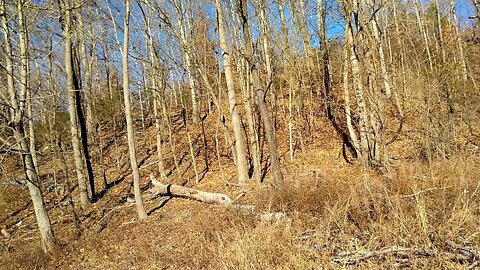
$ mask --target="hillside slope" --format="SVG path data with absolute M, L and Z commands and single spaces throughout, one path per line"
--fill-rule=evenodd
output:
M 248 183 L 245 194 L 235 186 L 234 167 L 231 159 L 224 155 L 218 161 L 215 149 L 216 113 L 206 117 L 207 151 L 199 128 L 191 130 L 196 152 L 196 163 L 201 176 L 200 184 L 196 184 L 184 128 L 177 121 L 175 137 L 176 154 L 180 161 L 180 175 L 174 169 L 171 150 L 165 145 L 166 166 L 170 172 L 167 183 L 182 184 L 206 191 L 224 193 L 237 200 L 236 204 L 253 205 L 258 213 L 284 212 L 288 218 L 277 221 L 260 221 L 255 214 L 181 198 L 161 197 L 146 201 L 147 220 L 139 222 L 134 206 L 127 197 L 131 191 L 131 179 L 126 144 L 123 133 L 115 134 L 119 140 L 116 148 L 111 142 L 115 133 L 102 132 L 103 164 L 106 169 L 107 189 L 102 190 L 100 182 L 102 177 L 97 152 L 93 156 L 100 200 L 85 212 L 78 211 L 80 226 L 76 227 L 67 195 L 58 196 L 53 192 L 45 192 L 55 233 L 60 244 L 59 251 L 50 256 L 44 255 L 40 248 L 31 205 L 26 191 L 3 178 L 1 227 L 11 236 L 1 238 L 0 269 L 335 269 L 346 268 L 371 269 L 406 267 L 424 269 L 464 269 L 479 259 L 480 233 L 479 159 L 474 155 L 457 156 L 427 164 L 400 156 L 393 164 L 394 171 L 389 173 L 364 172 L 359 164 L 348 165 L 342 158 L 341 145 L 330 125 L 322 121 L 317 122 L 312 133 L 305 138 L 305 150 L 298 149 L 292 162 L 288 160 L 288 133 L 280 126 L 278 134 L 286 185 L 278 189 L 272 188 L 269 173 L 262 186 Z M 142 131 L 138 125 L 137 141 L 142 183 L 145 190 L 149 188 L 149 174 L 156 174 L 154 126 Z M 48 182 L 54 171 L 63 166 L 46 159 L 39 165 L 43 181 Z M 5 169 L 20 175 L 18 164 L 10 161 L 4 164 Z M 71 182 L 74 175 L 71 157 L 67 155 L 66 161 Z M 450 240 L 472 253 L 453 248 Z M 75 188 L 72 194 L 76 205 L 77 195 Z M 205 163 L 205 156 L 211 161 Z

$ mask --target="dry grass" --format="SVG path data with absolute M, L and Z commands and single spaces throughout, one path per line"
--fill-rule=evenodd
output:
M 153 211 L 145 222 L 138 222 L 134 207 L 119 199 L 129 191 L 129 178 L 114 187 L 82 218 L 83 234 L 79 237 L 74 225 L 64 218 L 70 215 L 68 207 L 55 206 L 53 199 L 49 202 L 55 233 L 60 245 L 59 249 L 54 255 L 44 255 L 39 247 L 35 224 L 28 207 L 16 217 L 23 219 L 23 226 L 13 227 L 15 219 L 9 217 L 3 225 L 9 225 L 13 239 L 0 239 L 0 269 L 351 269 L 395 269 L 402 266 L 398 261 L 398 256 L 388 255 L 377 257 L 349 266 L 332 262 L 332 258 L 344 251 L 371 251 L 393 246 L 432 250 L 437 256 L 405 255 L 408 259 L 407 267 L 415 269 L 464 269 L 469 265 L 451 261 L 443 253 L 450 250 L 445 244 L 448 239 L 472 249 L 480 250 L 480 160 L 475 153 L 463 153 L 442 158 L 427 160 L 401 153 L 397 156 L 409 158 L 395 160 L 392 165 L 393 175 L 385 176 L 372 171 L 364 172 L 359 165 L 347 165 L 339 155 L 337 141 L 329 139 L 335 136 L 323 122 L 322 132 L 309 139 L 305 152 L 297 152 L 293 162 L 283 162 L 287 184 L 279 189 L 273 189 L 267 184 L 260 187 L 251 184 L 250 191 L 238 202 L 254 205 L 259 212 L 285 212 L 291 220 L 277 223 L 257 221 L 254 216 L 223 208 L 181 199 L 151 201 L 146 203 L 147 211 Z M 226 192 L 234 198 L 237 194 L 234 188 L 225 185 L 225 179 L 214 164 L 198 188 L 210 191 Z M 4 216 L 24 206 L 29 198 L 25 191 L 8 188 L 3 193 L 6 208 Z M 118 179 L 129 172 L 115 170 L 115 151 L 108 149 L 106 158 L 112 166 L 107 172 L 109 180 Z M 120 207 L 102 232 L 95 234 L 91 228 L 113 207 Z M 153 142 L 147 136 L 138 138 L 140 153 L 152 153 Z M 143 185 L 147 184 L 147 175 L 154 170 L 153 166 L 142 172 Z M 233 177 L 231 165 L 223 170 L 226 177 Z M 178 140 L 177 148 L 188 152 L 187 145 Z M 168 181 L 179 183 L 183 181 L 174 173 Z M 152 162 L 156 155 L 145 156 L 144 165 Z M 192 169 L 181 168 L 186 170 L 185 178 L 193 178 Z M 279 142 L 286 146 L 283 132 L 279 137 Z M 214 138 L 213 130 L 207 130 L 209 138 Z M 209 163 L 217 163 L 212 152 Z M 316 146 L 315 141 L 329 143 Z M 198 164 L 204 163 L 199 156 Z M 122 163 L 129 162 L 124 157 Z M 230 162 L 222 159 L 223 164 Z
M 384 247 L 399 246 L 414 248 L 427 248 L 438 252 L 438 256 L 430 257 L 410 256 L 408 267 L 422 269 L 464 269 L 466 265 L 450 261 L 441 254 L 448 249 L 444 242 L 451 240 L 474 249 L 480 249 L 480 205 L 478 164 L 473 160 L 455 158 L 436 162 L 429 167 L 421 163 L 400 163 L 394 180 L 373 174 L 359 174 L 353 166 L 345 176 L 327 177 L 320 180 L 316 187 L 314 178 L 305 176 L 299 185 L 290 184 L 276 191 L 265 188 L 251 192 L 245 200 L 254 201 L 259 211 L 282 211 L 289 215 L 291 221 L 276 223 L 256 221 L 252 216 L 215 206 L 207 206 L 200 203 L 174 199 L 144 222 L 127 223 L 136 218 L 133 207 L 123 209 L 109 224 L 109 228 L 97 235 L 87 232 L 81 239 L 71 242 L 64 238 L 63 246 L 59 252 L 51 257 L 43 255 L 35 241 L 25 242 L 2 255 L 2 269 L 20 268 L 119 269 L 335 269 L 347 267 L 331 262 L 332 257 L 343 251 L 353 251 L 377 250 Z M 396 261 L 396 257 L 389 255 L 361 262 L 347 268 L 369 269 L 392 268 Z

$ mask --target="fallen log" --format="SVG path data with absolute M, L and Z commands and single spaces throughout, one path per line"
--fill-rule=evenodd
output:
M 256 219 L 263 222 L 267 221 L 271 221 L 276 223 L 290 220 L 285 213 L 279 212 L 272 212 L 260 213 L 256 212 L 255 207 L 250 205 L 242 205 L 233 203 L 239 198 L 232 200 L 228 195 L 221 193 L 206 192 L 191 188 L 177 185 L 166 185 L 161 183 L 151 174 L 150 177 L 153 187 L 150 191 L 153 198 L 159 195 L 164 196 L 187 198 L 210 204 L 216 204 L 244 212 L 247 212 L 254 215 Z
M 150 190 L 152 193 L 152 197 L 159 196 L 157 195 L 187 198 L 191 199 L 206 203 L 223 205 L 224 206 L 232 205 L 233 201 L 228 195 L 220 193 L 206 192 L 183 186 L 175 185 L 171 184 L 167 185 L 160 183 L 153 175 L 149 175 L 154 187 Z

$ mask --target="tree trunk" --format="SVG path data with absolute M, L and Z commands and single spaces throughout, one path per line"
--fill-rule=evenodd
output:
M 385 57 L 378 24 L 376 12 L 372 15 L 371 26 L 376 45 L 376 52 L 378 53 L 378 57 L 380 61 L 381 74 L 382 76 L 384 86 L 385 94 L 389 99 L 392 95 L 392 87 L 390 83 L 389 77 L 386 66 Z M 372 9 L 374 5 L 373 0 L 368 0 L 370 5 Z
M 473 3 L 475 7 L 476 11 L 477 26 L 477 28 L 480 23 L 480 0 L 473 0 Z
M 267 75 L 267 79 L 271 85 L 270 94 L 271 92 L 271 104 L 272 104 L 271 108 L 274 112 L 274 117 L 275 115 L 277 101 L 276 103 L 276 97 L 274 87 L 274 81 L 272 68 L 272 64 L 270 52 L 271 45 L 270 44 L 270 39 L 269 34 L 268 23 L 266 17 L 265 10 L 267 9 L 267 5 L 266 0 L 260 0 L 260 18 L 262 30 L 262 39 L 264 56 L 265 60 L 265 64 Z
M 76 15 L 76 19 L 78 22 L 78 29 L 77 33 L 79 41 L 79 51 L 82 65 L 84 69 L 84 75 L 82 84 L 84 92 L 86 103 L 86 112 L 87 110 L 86 125 L 87 129 L 90 133 L 94 131 L 93 126 L 93 105 L 91 73 L 91 69 L 88 63 L 86 44 L 87 41 L 85 35 L 86 27 L 84 27 L 81 1 L 75 0 L 75 4 L 80 6 Z
M 351 114 L 348 102 L 348 89 L 346 89 L 345 97 L 345 111 L 347 115 L 347 122 L 348 134 L 341 126 L 336 116 L 332 107 L 334 103 L 334 97 L 332 79 L 330 57 L 330 51 L 328 41 L 326 34 L 326 23 L 325 19 L 326 15 L 325 8 L 325 4 L 324 0 L 317 0 L 317 20 L 322 57 L 323 80 L 325 104 L 327 117 L 330 122 L 342 140 L 345 148 L 346 146 L 354 158 L 357 158 L 359 154 L 358 144 L 355 132 L 352 132 L 353 128 L 351 124 Z M 348 71 L 344 70 L 344 83 L 348 83 Z M 346 154 L 343 158 L 347 159 Z
M 122 57 L 122 64 L 123 70 L 122 74 L 123 84 L 123 90 L 125 109 L 125 114 L 127 125 L 127 138 L 131 165 L 133 178 L 134 195 L 135 197 L 137 212 L 141 220 L 147 218 L 147 214 L 144 208 L 143 203 L 140 185 L 140 181 L 139 170 L 136 157 L 135 141 L 133 121 L 131 107 L 129 84 L 128 52 L 129 44 L 129 32 L 130 6 L 130 0 L 125 0 L 124 34 Z
M 89 131 L 92 139 L 94 130 L 93 126 L 93 98 L 91 68 L 89 64 L 87 56 L 86 43 L 87 42 L 85 34 L 86 30 L 83 23 L 82 9 L 80 8 L 76 15 L 76 19 L 78 22 L 79 31 L 77 31 L 80 61 L 79 61 L 75 50 L 73 51 L 74 59 L 74 80 L 76 103 L 78 122 L 80 130 L 80 136 L 85 163 L 86 173 L 87 171 L 88 191 L 87 189 L 91 203 L 96 201 L 95 186 L 93 168 L 91 162 L 90 153 L 88 145 Z M 81 93 L 83 93 L 85 98 L 86 104 L 87 117 L 85 117 L 82 106 L 81 97 Z M 81 65 L 84 69 L 84 76 L 82 81 L 82 72 Z M 77 0 L 74 3 L 81 6 L 80 3 L 76 3 Z
M 291 49 L 289 43 L 288 31 L 288 27 L 285 15 L 283 3 L 283 0 L 278 0 L 277 3 L 278 10 L 280 15 L 281 26 L 282 31 L 283 45 L 282 52 L 283 50 L 287 53 L 290 53 Z
M 74 87 L 76 112 L 78 123 L 78 127 L 80 131 L 80 139 L 82 147 L 83 156 L 82 157 L 84 161 L 87 174 L 87 184 L 88 182 L 87 192 L 89 196 L 91 202 L 95 202 L 95 189 L 93 168 L 91 163 L 90 154 L 88 143 L 88 133 L 86 125 L 86 121 L 82 106 L 82 101 L 81 94 L 82 90 L 81 79 L 81 68 L 78 59 L 77 55 L 76 50 L 72 49 L 73 57 L 72 56 L 73 76 Z
M 165 185 L 159 182 L 151 175 L 150 176 L 153 186 L 152 190 L 151 188 L 152 197 L 159 195 L 167 196 L 188 198 L 202 202 L 207 203 L 213 203 L 223 205 L 229 205 L 233 204 L 233 200 L 226 195 L 221 193 L 216 193 L 206 192 L 183 186 L 175 185 Z
M 259 184 L 262 182 L 261 165 L 261 156 L 260 151 L 261 151 L 258 138 L 259 138 L 259 133 L 256 127 L 255 114 L 253 106 L 252 94 L 250 80 L 250 73 L 247 61 L 243 58 L 237 66 L 240 71 L 243 91 L 243 101 L 245 108 L 246 115 L 248 128 L 248 136 L 250 143 L 250 154 L 253 161 L 253 173 L 257 183 Z
M 178 4 L 179 13 L 177 18 L 180 30 L 181 47 L 183 52 L 185 69 L 187 76 L 188 81 L 191 95 L 192 107 L 192 119 L 194 123 L 198 123 L 200 120 L 199 116 L 198 101 L 197 92 L 194 77 L 192 71 L 192 60 L 193 62 L 192 56 L 186 34 L 185 25 L 182 19 L 183 14 L 179 14 L 182 12 L 181 8 L 181 4 Z
M 420 30 L 420 34 L 423 36 L 425 48 L 427 52 L 428 60 L 430 71 L 434 70 L 433 69 L 433 65 L 431 53 L 428 39 L 428 35 L 426 31 L 426 27 L 424 24 L 423 20 L 421 19 L 420 10 L 421 7 L 418 1 L 419 0 L 414 0 L 414 7 L 418 25 Z
M 459 62 L 462 78 L 465 83 L 468 79 L 467 69 L 466 62 L 464 54 L 463 45 L 462 39 L 459 32 L 459 25 L 457 17 L 455 10 L 455 6 L 453 0 L 450 0 L 450 11 L 452 18 L 453 27 L 455 32 L 457 44 L 457 48 L 459 53 Z
M 215 7 L 216 7 L 219 30 L 220 47 L 222 52 L 225 74 L 230 112 L 232 119 L 232 123 L 235 139 L 236 156 L 237 162 L 236 166 L 237 172 L 237 180 L 239 185 L 243 185 L 248 180 L 246 159 L 245 154 L 245 149 L 243 140 L 241 122 L 237 107 L 236 96 L 231 66 L 230 55 L 227 46 L 222 7 L 219 0 L 215 0 Z
M 248 20 L 247 9 L 247 0 L 240 0 L 237 4 L 238 11 L 240 16 L 245 38 L 246 49 L 246 57 L 248 61 L 252 76 L 252 82 L 256 98 L 260 113 L 264 126 L 269 148 L 270 157 L 274 174 L 274 180 L 276 185 L 280 185 L 283 184 L 283 175 L 280 168 L 280 161 L 277 149 L 277 143 L 274 129 L 265 102 L 265 91 L 262 86 L 257 65 L 254 60 L 254 55 L 252 39 Z
M 297 6 L 296 4 L 297 0 L 290 0 L 291 6 L 291 11 L 293 14 L 293 16 L 297 22 L 302 42 L 302 45 L 304 53 L 304 57 L 306 58 L 307 70 L 309 77 L 310 77 L 313 66 L 312 62 L 313 60 L 313 50 L 312 50 L 308 32 L 308 28 L 306 20 L 305 15 L 303 0 L 297 1 L 300 3 L 301 15 L 298 14 Z M 299 84 L 299 87 L 294 91 L 294 95 L 296 99 L 297 111 L 298 116 L 303 116 L 304 99 L 303 101 L 304 91 L 301 84 Z M 301 77 L 303 70 L 300 70 L 301 64 L 293 69 L 297 71 L 298 81 L 302 82 L 303 81 Z
M 353 145 L 356 150 L 358 158 L 362 159 L 362 158 L 359 146 L 358 139 L 356 132 L 352 123 L 352 113 L 350 105 L 349 81 L 349 53 L 348 48 L 344 47 L 344 54 L 343 77 L 344 100 L 345 107 L 345 111 L 347 127 L 349 134 L 351 140 Z
M 32 160 L 34 164 L 37 171 L 36 170 L 37 175 L 39 172 L 37 155 L 36 146 L 36 140 L 34 124 L 33 109 L 33 100 L 31 90 L 29 90 L 31 89 L 27 90 L 27 106 L 26 115 L 28 120 L 29 138 L 29 145 L 32 157 Z M 28 75 L 28 70 L 27 73 Z M 23 86 L 23 81 L 22 84 Z
M 441 16 L 440 6 L 439 5 L 438 0 L 434 0 L 435 10 L 436 14 L 437 26 L 438 37 L 439 41 L 439 45 L 441 52 L 442 59 L 442 63 L 445 64 L 446 60 L 445 44 L 444 42 L 442 25 Z
M 68 99 L 70 123 L 70 128 L 73 152 L 74 156 L 76 173 L 78 182 L 80 199 L 80 204 L 82 208 L 87 207 L 90 203 L 88 196 L 87 190 L 86 177 L 84 171 L 84 162 L 80 147 L 81 142 L 78 136 L 79 132 L 77 116 L 77 110 L 75 98 L 75 93 L 74 72 L 72 64 L 73 63 L 72 44 L 72 23 L 70 2 L 69 4 L 68 0 L 63 8 L 65 19 L 64 31 L 65 41 L 65 67 L 67 75 L 67 85 Z
M 398 18 L 396 10 L 396 3 L 392 3 L 393 8 L 393 12 L 395 28 L 397 43 L 400 49 L 400 62 L 402 73 L 402 87 L 403 95 L 405 95 L 406 91 L 407 79 L 406 79 L 405 58 L 405 46 L 404 46 L 401 38 L 400 29 L 398 21 Z M 400 98 L 398 92 L 396 93 L 399 101 Z
M 262 183 L 260 148 L 258 140 L 258 133 L 255 124 L 253 102 L 251 97 L 250 84 L 250 75 L 246 58 L 240 57 L 237 63 L 236 68 L 239 77 L 246 116 L 248 130 L 247 132 L 249 147 L 248 149 L 253 168 L 253 176 L 258 184 Z M 242 50 L 244 49 L 244 45 L 242 42 L 238 28 L 235 27 L 233 33 L 234 41 L 237 47 Z M 235 24 L 239 22 L 238 17 L 234 11 L 233 1 L 230 1 L 230 7 L 231 15 Z
M 346 40 L 345 45 L 348 49 L 350 54 L 350 62 L 356 99 L 357 103 L 357 108 L 359 113 L 360 135 L 360 152 L 363 159 L 364 166 L 367 166 L 370 160 L 369 149 L 369 134 L 368 117 L 365 99 L 364 100 L 363 85 L 361 78 L 360 67 L 355 44 L 352 24 L 351 17 L 359 17 L 354 14 L 352 14 L 347 9 L 346 16 Z
M 34 128 L 33 106 L 32 91 L 29 86 L 30 80 L 29 81 L 30 74 L 28 48 L 28 37 L 24 19 L 23 14 L 23 4 L 21 0 L 17 0 L 18 9 L 19 13 L 19 24 L 20 32 L 19 30 L 20 47 L 21 65 L 21 69 L 20 92 L 26 93 L 26 114 L 28 121 L 28 127 L 29 147 L 31 155 L 32 161 L 36 170 L 36 174 L 38 175 L 38 163 L 36 147 L 36 142 Z
M 151 69 L 149 76 L 151 79 L 152 88 L 153 106 L 154 115 L 155 121 L 157 157 L 158 163 L 158 170 L 160 174 L 161 179 L 165 179 L 166 175 L 163 158 L 162 149 L 162 138 L 160 113 L 161 95 L 160 90 L 163 95 L 163 87 L 157 87 L 157 77 L 153 75 L 158 73 L 158 61 L 153 42 L 153 39 L 151 34 L 150 19 L 144 14 L 142 9 L 142 11 L 146 25 L 146 38 L 150 61 L 151 63 L 150 67 Z M 163 80 L 163 73 L 160 79 Z
M 21 157 L 25 175 L 27 179 L 27 184 L 34 209 L 37 223 L 44 252 L 51 252 L 55 246 L 55 241 L 50 221 L 44 201 L 40 186 L 39 180 L 29 147 L 26 138 L 23 124 L 25 111 L 25 103 L 20 101 L 26 100 L 28 90 L 26 86 L 28 82 L 27 63 L 28 65 L 27 52 L 27 45 L 28 47 L 26 27 L 24 24 L 24 16 L 23 12 L 24 4 L 22 0 L 17 0 L 20 45 L 20 51 L 22 60 L 21 79 L 22 85 L 17 97 L 14 84 L 14 75 L 10 37 L 10 32 L 8 28 L 5 0 L 0 0 L 0 15 L 2 18 L 2 26 L 4 35 L 5 47 L 5 57 L 7 84 L 7 90 L 10 97 L 10 111 L 12 114 L 12 124 L 14 136 L 21 153 Z

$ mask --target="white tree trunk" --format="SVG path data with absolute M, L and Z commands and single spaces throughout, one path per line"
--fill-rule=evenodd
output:
M 238 112 L 235 89 L 234 88 L 234 84 L 229 51 L 227 47 L 222 7 L 219 0 L 215 0 L 215 5 L 217 12 L 219 28 L 219 33 L 220 45 L 224 66 L 226 82 L 227 86 L 228 100 L 232 122 L 233 132 L 234 130 L 237 165 L 236 163 L 238 185 L 243 185 L 248 180 L 247 169 L 247 164 L 245 154 L 245 149 L 243 139 L 240 116 Z
M 130 0 L 125 0 L 124 34 L 122 57 L 122 62 L 123 72 L 122 76 L 123 82 L 123 90 L 125 109 L 125 114 L 127 125 L 127 138 L 131 165 L 133 178 L 134 195 L 135 197 L 137 212 L 141 220 L 147 218 L 147 214 L 144 208 L 143 203 L 140 186 L 140 182 L 139 170 L 136 157 L 135 142 L 134 130 L 131 106 L 129 84 L 128 52 L 129 42 L 129 30 L 130 8 Z
M 452 18 L 453 27 L 456 35 L 457 47 L 459 54 L 459 62 L 462 78 L 465 83 L 468 79 L 467 69 L 466 62 L 464 52 L 462 39 L 459 32 L 459 25 L 457 17 L 455 10 L 455 6 L 453 0 L 450 0 L 450 11 Z
M 150 178 L 154 187 L 151 189 L 152 197 L 159 195 L 179 197 L 189 198 L 195 200 L 202 202 L 209 203 L 224 205 L 230 205 L 234 202 L 227 195 L 220 193 L 214 193 L 201 191 L 191 188 L 183 186 L 175 185 L 166 185 L 159 182 L 150 174 Z
M 384 50 L 383 49 L 383 45 L 381 39 L 377 18 L 376 14 L 373 14 L 372 17 L 371 26 L 372 30 L 375 40 L 380 61 L 381 72 L 383 80 L 383 82 L 385 90 L 385 94 L 389 99 L 392 95 L 392 88 L 390 82 L 389 77 L 386 66 Z M 373 7 L 374 4 L 372 0 L 368 0 L 370 1 L 370 5 Z
M 149 57 L 151 62 L 150 68 L 151 68 L 149 75 L 151 78 L 152 89 L 153 103 L 153 108 L 155 121 L 157 157 L 158 163 L 158 170 L 162 179 L 166 179 L 166 174 L 164 166 L 163 156 L 162 151 L 162 138 L 160 112 L 161 102 L 161 96 L 160 91 L 163 91 L 163 87 L 157 87 L 157 76 L 155 76 L 158 66 L 158 61 L 153 42 L 152 33 L 151 35 L 150 19 L 147 17 L 145 17 L 146 28 L 147 26 L 146 33 L 147 45 L 149 53 Z M 162 73 L 161 80 L 165 79 L 164 78 Z
M 419 2 L 417 1 L 419 0 L 414 0 L 414 7 L 418 25 L 420 30 L 420 34 L 423 36 L 425 48 L 427 52 L 428 59 L 430 70 L 431 72 L 433 69 L 433 65 L 431 53 L 429 45 L 428 35 L 424 24 L 422 18 L 421 20 L 420 9 L 421 7 Z
M 360 67 L 356 49 L 355 45 L 353 29 L 351 19 L 351 14 L 347 11 L 346 34 L 346 45 L 350 54 L 350 62 L 356 99 L 357 103 L 357 107 L 359 114 L 360 132 L 360 150 L 363 161 L 365 166 L 368 162 L 369 152 L 369 141 L 368 143 L 369 132 L 368 117 L 366 103 L 364 98 L 363 89 L 363 84 L 361 78 Z
M 192 56 L 186 34 L 185 24 L 182 20 L 181 14 L 177 14 L 177 18 L 180 30 L 180 36 L 182 45 L 181 46 L 183 53 L 184 57 L 185 69 L 187 76 L 188 81 L 191 94 L 192 108 L 192 119 L 194 123 L 198 123 L 200 120 L 199 116 L 198 101 L 197 92 L 194 77 L 192 71 L 193 62 L 192 61 Z M 180 9 L 180 4 L 179 7 Z
M 51 252 L 55 246 L 55 241 L 50 221 L 43 198 L 37 173 L 26 138 L 23 124 L 25 111 L 25 102 L 27 95 L 27 87 L 21 86 L 17 97 L 14 84 L 14 74 L 10 36 L 10 32 L 7 19 L 5 0 L 0 0 L 0 15 L 2 18 L 2 27 L 4 39 L 6 72 L 7 82 L 7 90 L 10 97 L 10 112 L 12 113 L 13 133 L 20 151 L 24 169 L 24 173 L 27 179 L 27 185 L 32 202 L 38 227 L 39 227 L 40 236 L 42 243 L 42 247 L 45 252 Z M 17 0 L 17 7 L 19 22 L 20 51 L 22 59 L 27 60 L 27 40 L 26 27 L 24 24 L 24 16 L 23 12 L 24 4 L 23 0 Z M 28 83 L 28 78 L 27 67 L 22 64 L 21 79 L 21 83 Z

